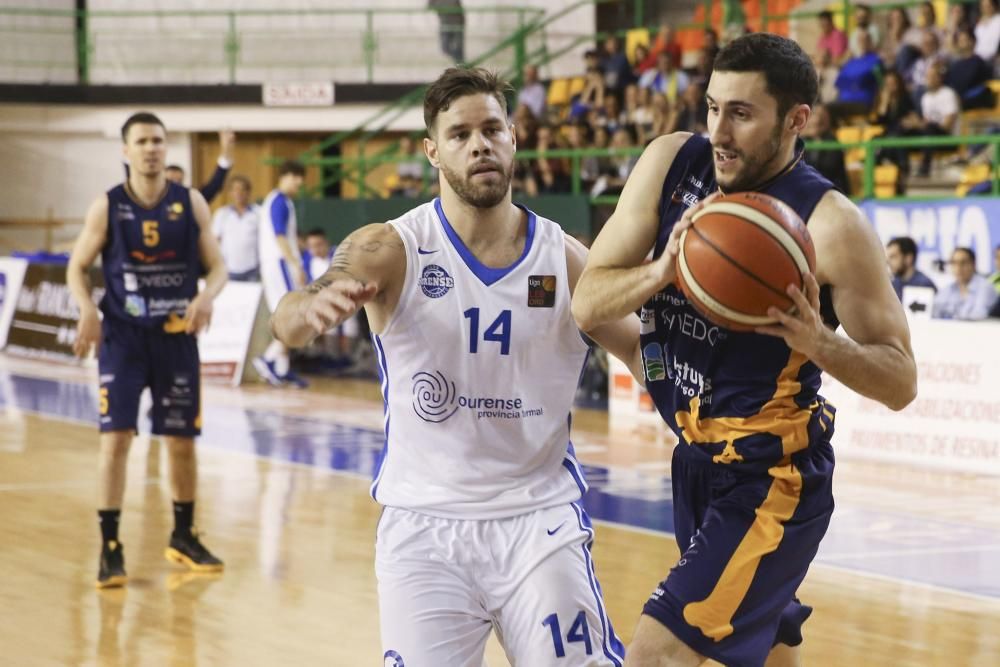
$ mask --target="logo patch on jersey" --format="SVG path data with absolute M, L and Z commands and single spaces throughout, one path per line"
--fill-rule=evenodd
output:
M 124 288 L 127 291 L 133 292 L 138 291 L 138 279 L 135 273 L 125 272 L 123 275 Z
M 169 206 L 167 218 L 171 221 L 177 221 L 183 213 L 184 209 L 182 202 L 175 202 Z
M 646 334 L 655 333 L 656 329 L 656 317 L 655 310 L 643 306 L 640 311 L 639 320 L 640 318 L 640 334 Z
M 661 346 L 655 342 L 651 342 L 644 347 L 642 351 L 643 361 L 645 369 L 646 378 L 648 382 L 661 381 L 666 378 L 665 366 L 663 358 L 663 354 Z
M 454 286 L 454 280 L 443 268 L 435 264 L 428 264 L 423 270 L 420 278 L 418 282 L 423 292 L 427 297 L 434 298 L 440 298 L 449 292 Z
M 533 275 L 528 277 L 528 296 L 527 303 L 528 307 L 538 307 L 553 308 L 555 301 L 556 276 L 552 275 Z
M 384 655 L 384 667 L 405 667 L 402 656 L 397 652 L 393 650 L 387 650 Z
M 428 422 L 439 423 L 444 421 L 451 417 L 458 409 L 456 402 L 457 394 L 454 382 L 449 381 L 442 373 L 419 372 L 413 376 L 413 406 L 416 413 L 419 417 Z
M 119 221 L 135 220 L 135 216 L 133 210 L 128 204 L 118 203 L 116 209 L 116 216 Z
M 142 296 L 135 294 L 127 294 L 125 302 L 125 312 L 134 317 L 144 317 L 147 311 L 145 301 Z

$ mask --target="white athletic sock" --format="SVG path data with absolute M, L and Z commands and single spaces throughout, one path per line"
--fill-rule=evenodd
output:
M 286 366 L 287 364 L 287 355 L 284 344 L 277 340 L 273 340 L 263 354 L 263 358 L 268 361 L 273 362 L 282 356 L 286 356 Z

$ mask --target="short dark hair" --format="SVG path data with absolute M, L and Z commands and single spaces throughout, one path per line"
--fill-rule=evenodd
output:
M 483 68 L 473 67 L 452 67 L 445 70 L 439 78 L 431 84 L 424 96 L 423 111 L 425 126 L 429 135 L 433 135 L 437 116 L 442 112 L 447 111 L 452 103 L 457 99 L 474 94 L 489 94 L 497 100 L 506 117 L 508 110 L 505 95 L 513 90 L 510 84 L 495 72 Z
M 819 12 L 818 17 L 819 19 L 828 21 L 833 22 L 833 15 L 831 11 L 827 10 L 822 10 L 824 11 Z
M 166 133 L 165 124 L 155 115 L 149 112 L 137 112 L 129 117 L 121 128 L 121 134 L 123 142 L 127 142 L 128 132 L 131 127 L 136 124 L 153 124 L 161 126 Z
M 952 252 L 963 252 L 967 254 L 973 265 L 975 265 L 976 261 L 976 257 L 975 253 L 973 249 L 968 247 L 956 247 Z
M 278 170 L 278 176 L 279 178 L 287 174 L 291 174 L 304 177 L 305 175 L 305 168 L 303 164 L 297 160 L 289 159 L 281 163 Z
M 871 7 L 868 5 L 859 3 L 854 5 L 854 9 L 857 10 L 863 10 L 867 12 L 869 14 L 871 14 Z
M 765 78 L 767 91 L 778 103 L 778 117 L 782 118 L 796 104 L 814 105 L 818 96 L 818 78 L 816 70 L 809 56 L 792 40 L 769 33 L 754 33 L 737 38 L 719 52 L 714 63 L 714 71 L 747 72 L 762 72 Z
M 237 174 L 230 177 L 229 185 L 232 185 L 238 182 L 243 184 L 248 190 L 252 190 L 252 184 L 250 180 L 247 176 Z
M 889 241 L 888 246 L 896 246 L 903 256 L 912 256 L 915 262 L 918 252 L 917 245 L 911 237 L 895 237 Z
M 326 233 L 322 228 L 318 227 L 314 227 L 308 231 L 306 235 L 307 237 L 314 236 L 320 236 L 326 239 Z
M 185 169 L 181 166 L 177 164 L 170 164 L 165 167 L 165 171 L 178 171 L 182 174 L 185 174 Z

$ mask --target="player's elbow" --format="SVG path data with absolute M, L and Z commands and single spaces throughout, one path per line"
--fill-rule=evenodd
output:
M 572 314 L 578 328 L 584 332 L 589 332 L 596 328 L 599 324 L 594 317 L 594 309 L 580 293 L 579 286 L 577 292 L 574 296 L 571 303 L 571 308 Z
M 893 393 L 885 403 L 887 407 L 894 411 L 901 411 L 913 402 L 917 395 L 917 375 L 915 366 L 911 361 L 910 367 L 904 375 Z

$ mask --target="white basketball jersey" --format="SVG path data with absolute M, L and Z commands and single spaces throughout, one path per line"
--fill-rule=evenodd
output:
M 274 223 L 272 219 L 272 208 L 276 199 L 280 197 L 284 198 L 288 213 L 286 230 L 284 235 L 290 245 L 293 256 L 299 256 L 297 232 L 296 212 L 294 202 L 279 190 L 275 189 L 270 192 L 264 200 L 260 208 L 259 241 L 259 257 L 261 265 L 277 265 L 283 260 L 283 256 L 277 243 Z
M 563 230 L 557 224 L 528 212 L 528 231 L 524 252 L 514 264 L 504 269 L 484 267 L 469 251 L 447 221 L 438 199 L 389 222 L 402 238 L 407 258 L 406 277 L 396 310 L 382 334 L 374 336 L 385 404 L 386 449 L 371 490 L 374 498 L 382 504 L 446 518 L 485 519 L 508 517 L 574 501 L 587 489 L 569 439 L 570 411 L 588 349 L 571 315 Z

